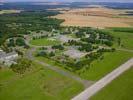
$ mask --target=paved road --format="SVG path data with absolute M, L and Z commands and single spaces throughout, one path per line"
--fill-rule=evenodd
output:
M 78 95 L 71 100 L 87 100 L 92 96 L 99 91 L 113 80 L 123 73 L 124 72 L 133 66 L 133 58 L 127 61 L 127 62 L 123 64 L 119 67 L 104 77 L 94 84 Z
M 73 79 L 83 84 L 85 88 L 87 88 L 93 84 L 95 82 L 92 81 L 84 80 L 77 76 L 71 73 L 60 68 L 56 66 L 53 66 L 41 61 L 36 59 L 32 56 L 33 52 L 35 52 L 36 48 L 31 48 L 33 49 L 28 50 L 26 54 L 27 58 L 28 58 L 33 61 L 34 59 L 35 62 L 40 64 L 43 65 L 43 66 L 48 68 L 56 72 L 65 76 Z

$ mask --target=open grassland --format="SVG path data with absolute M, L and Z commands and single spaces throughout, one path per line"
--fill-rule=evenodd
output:
M 101 79 L 101 78 L 107 74 L 112 71 L 120 65 L 132 57 L 133 57 L 133 53 L 126 52 L 122 51 L 118 51 L 111 53 L 107 53 L 104 55 L 104 59 L 102 60 L 98 60 L 94 61 L 89 69 L 82 73 L 80 75 L 81 78 L 89 80 L 93 80 L 93 81 Z M 38 60 L 46 62 L 49 64 L 55 66 L 64 67 L 66 66 L 59 63 L 57 63 L 57 62 L 44 57 L 37 57 Z
M 115 37 L 116 38 L 120 38 L 121 39 L 121 43 L 122 47 L 120 48 L 124 48 L 128 49 L 133 50 L 133 28 L 112 28 L 110 31 L 111 35 Z M 115 46 L 118 47 L 118 44 L 116 43 L 115 42 Z
M 132 80 L 133 76 L 133 68 L 131 68 L 131 69 L 127 71 L 120 76 L 116 79 L 110 83 L 110 84 L 105 87 L 90 99 L 91 100 L 132 100 L 133 98 L 133 85 L 132 87 L 133 83 L 133 78 Z
M 1 9 L 0 14 L 7 14 L 16 13 L 20 13 L 22 11 L 18 10 L 2 10 Z
M 133 27 L 131 28 L 127 28 L 129 27 L 125 28 L 119 28 L 121 27 L 117 28 L 113 27 L 115 28 L 110 28 L 112 31 L 117 32 L 122 32 L 133 33 Z
M 123 63 L 132 57 L 133 57 L 133 53 L 130 53 L 122 51 L 117 51 L 113 53 L 107 53 L 104 55 L 104 59 L 102 60 L 97 60 L 93 62 L 90 68 L 90 69 L 87 70 L 83 73 L 81 75 L 82 78 L 90 80 L 98 80 L 105 76 L 107 74 L 112 71 L 116 68 L 120 66 L 119 65 L 123 64 Z
M 60 43 L 60 41 L 56 40 L 51 40 L 47 39 L 43 38 L 45 39 L 40 39 L 32 40 L 29 42 L 33 45 L 40 46 L 47 46 L 52 45 L 56 45 Z
M 71 79 L 65 77 L 50 70 L 46 69 L 39 65 L 35 63 L 32 69 L 24 74 L 25 75 L 17 75 L 9 69 L 4 69 L 0 70 L 0 100 L 38 100 L 68 100 L 83 90 L 83 86 L 79 83 Z
M 121 32 L 114 32 L 111 34 L 117 37 L 120 37 L 121 39 L 121 44 L 123 45 L 122 48 L 130 49 L 133 50 L 133 33 Z
M 54 18 L 63 19 L 65 19 L 65 22 L 62 23 L 63 26 L 83 26 L 99 28 L 114 27 L 131 27 L 133 24 L 133 17 L 129 16 L 122 16 L 122 15 L 120 16 L 119 14 L 123 14 L 124 12 L 125 11 L 116 10 L 105 8 L 86 8 L 82 9 L 73 9 L 58 15 L 54 16 Z

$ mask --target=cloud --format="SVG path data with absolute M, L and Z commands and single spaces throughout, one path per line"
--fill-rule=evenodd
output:
M 40 1 L 43 2 L 49 1 L 52 2 L 57 2 L 55 1 L 62 2 L 133 2 L 133 0 L 0 0 L 0 1 L 13 2 L 23 2 L 21 1 L 26 2 L 31 1 L 36 2 L 34 1 L 38 2 Z

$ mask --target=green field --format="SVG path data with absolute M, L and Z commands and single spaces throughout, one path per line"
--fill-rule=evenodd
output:
M 18 10 L 2 10 L 1 9 L 0 14 L 5 14 L 16 13 L 20 13 L 22 11 Z
M 133 98 L 133 68 L 131 68 L 131 69 L 127 71 L 119 77 L 113 81 L 99 92 L 90 99 L 93 100 L 132 100 Z
M 93 63 L 90 68 L 91 69 L 87 70 L 83 73 L 81 75 L 82 78 L 90 80 L 98 80 L 100 79 L 107 74 L 112 71 L 120 65 L 126 61 L 130 58 L 133 57 L 133 53 L 126 52 L 122 51 L 118 51 L 111 53 L 107 53 L 104 55 L 104 59 L 102 60 L 98 60 L 94 62 Z
M 114 36 L 116 38 L 121 38 L 121 44 L 124 46 L 121 48 L 129 49 L 133 50 L 133 28 L 111 28 L 113 29 L 109 29 L 109 31 L 113 37 Z M 118 45 L 115 41 L 115 47 L 118 47 Z
M 60 44 L 60 41 L 56 40 L 50 40 L 46 38 L 42 39 L 31 40 L 30 43 L 33 45 L 40 46 L 44 46 L 55 45 Z
M 112 35 L 116 37 L 120 37 L 121 39 L 121 43 L 123 46 L 123 48 L 129 49 L 133 50 L 133 33 L 121 32 L 112 32 Z
M 104 59 L 102 60 L 97 60 L 93 62 L 90 68 L 91 69 L 86 70 L 85 72 L 80 74 L 80 77 L 84 79 L 90 80 L 94 80 L 95 81 L 100 79 L 107 74 L 112 71 L 120 65 L 125 62 L 132 57 L 133 57 L 133 53 L 122 51 L 117 51 L 115 52 L 107 53 L 104 55 Z M 63 65 L 59 63 L 57 63 L 54 61 L 44 57 L 37 57 L 38 60 L 46 62 L 51 65 L 56 66 L 58 66 L 64 68 L 64 65 Z
M 38 100 L 68 100 L 83 90 L 83 86 L 79 83 L 73 80 L 54 72 L 43 67 L 37 64 L 33 64 L 35 65 L 31 68 L 32 70 L 26 72 L 23 76 L 17 75 L 9 69 L 4 69 L 0 70 L 0 100 Z

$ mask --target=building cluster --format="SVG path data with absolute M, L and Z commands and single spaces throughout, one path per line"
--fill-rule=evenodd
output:
M 14 61 L 18 58 L 18 54 L 14 51 L 9 53 L 7 53 L 0 49 L 0 63 L 2 63 L 9 66 L 12 64 L 13 64 L 17 63 Z

